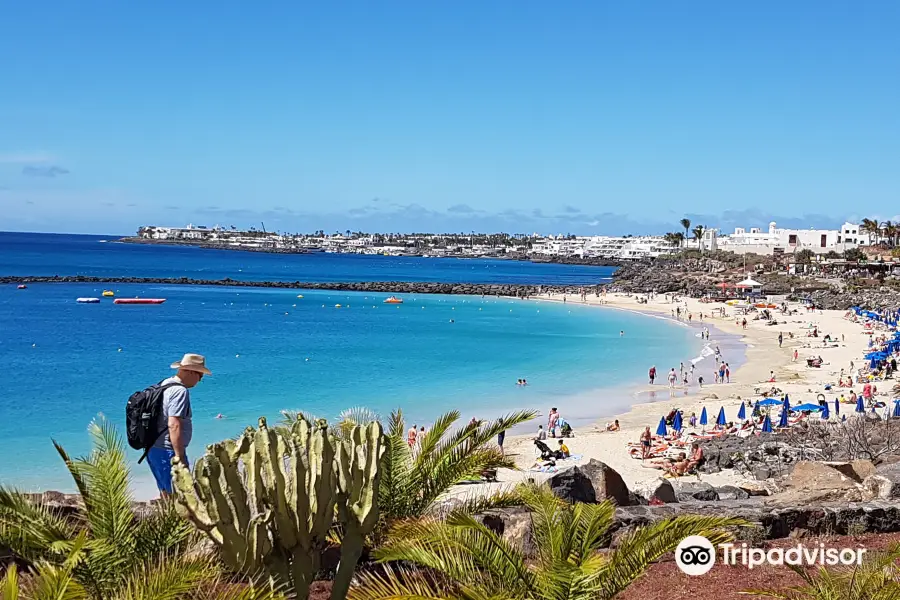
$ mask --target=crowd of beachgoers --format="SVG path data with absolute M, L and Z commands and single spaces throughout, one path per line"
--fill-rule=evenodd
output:
M 603 415 L 603 398 L 597 398 L 598 421 L 592 425 L 573 429 L 559 441 L 551 438 L 563 435 L 555 425 L 565 413 L 563 398 L 542 419 L 535 433 L 507 437 L 504 452 L 515 457 L 520 471 L 500 472 L 499 483 L 483 483 L 484 491 L 528 479 L 543 480 L 564 469 L 596 458 L 617 470 L 630 486 L 660 477 L 694 476 L 703 460 L 702 442 L 729 436 L 740 438 L 770 433 L 775 436 L 813 418 L 835 425 L 860 413 L 875 413 L 885 418 L 900 414 L 900 406 L 890 394 L 900 345 L 900 335 L 895 332 L 897 315 L 885 315 L 859 310 L 843 311 L 819 310 L 803 304 L 785 302 L 775 307 L 733 306 L 673 295 L 605 293 L 568 296 L 545 294 L 546 301 L 573 302 L 635 311 L 674 319 L 692 327 L 713 351 L 704 356 L 662 368 L 665 378 L 650 370 L 647 384 L 633 390 L 635 404 L 624 414 Z M 738 335 L 744 349 L 740 365 L 718 351 L 718 339 Z M 714 485 L 740 484 L 745 476 L 728 470 L 703 476 L 705 481 Z

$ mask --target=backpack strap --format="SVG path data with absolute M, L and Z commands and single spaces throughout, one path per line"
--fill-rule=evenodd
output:
M 159 432 L 150 447 L 145 448 L 137 464 L 141 464 L 145 460 L 147 456 L 149 451 L 162 436 L 166 431 L 167 431 L 167 427 Z M 157 385 L 162 393 L 163 392 L 168 389 L 176 386 L 185 387 L 182 383 L 172 382 L 163 385 L 161 381 L 159 385 L 158 383 Z

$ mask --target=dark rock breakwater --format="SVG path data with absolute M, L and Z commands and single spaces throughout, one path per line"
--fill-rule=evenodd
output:
M 280 281 L 255 281 L 237 280 L 229 278 L 220 279 L 117 277 L 71 276 L 0 276 L 0 284 L 80 283 L 102 284 L 187 285 L 296 289 L 405 294 L 489 295 L 494 296 L 529 297 L 548 292 L 577 294 L 581 289 L 595 293 L 599 290 L 599 285 L 591 286 L 560 286 L 512 284 L 492 284 L 378 281 L 372 282 L 322 282 Z

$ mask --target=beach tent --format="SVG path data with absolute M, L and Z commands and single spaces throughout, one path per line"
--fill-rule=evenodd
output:
M 782 408 L 779 421 L 778 428 L 785 428 L 789 426 L 789 422 L 788 413 L 787 409 Z
M 860 413 L 865 413 L 865 409 L 863 397 L 859 396 L 856 404 L 855 411 L 855 412 Z
M 822 411 L 821 416 L 822 420 L 828 420 L 830 417 L 829 409 L 827 404 L 826 404 L 822 406 Z
M 754 280 L 748 276 L 746 279 L 736 284 L 735 287 L 741 289 L 749 289 L 752 291 L 760 291 L 762 287 L 762 284 Z
M 744 403 L 742 402 L 737 415 L 738 419 L 742 421 L 746 420 L 746 408 Z
M 806 403 L 793 407 L 793 411 L 818 411 L 822 410 L 822 406 L 817 404 L 807 403 Z
M 772 433 L 773 431 L 772 424 L 770 419 L 768 415 L 766 415 L 762 426 L 762 432 L 767 433 Z
M 725 414 L 724 407 L 721 407 L 716 421 L 717 425 L 723 426 L 726 425 L 726 419 Z
M 839 398 L 835 398 L 834 404 L 834 408 L 835 414 L 836 416 L 840 415 L 840 403 Z
M 661 436 L 667 436 L 667 431 L 665 417 L 662 417 L 656 431 L 656 435 Z
M 893 413 L 892 417 L 900 418 L 900 398 L 896 399 L 895 400 L 895 401 Z
M 703 426 L 707 425 L 708 421 L 708 419 L 706 407 L 703 407 L 701 414 L 699 423 Z
M 765 406 L 769 406 L 778 405 L 782 404 L 782 401 L 772 398 L 765 398 L 765 399 L 761 401 L 757 404 L 762 407 Z
M 683 429 L 682 422 L 682 418 L 679 410 L 675 415 L 673 422 L 672 429 L 679 432 Z

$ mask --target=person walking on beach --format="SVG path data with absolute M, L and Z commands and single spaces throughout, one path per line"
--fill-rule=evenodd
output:
M 407 438 L 408 447 L 412 448 L 416 445 L 417 433 L 417 428 L 414 423 L 408 431 Z
M 651 385 L 654 384 L 656 376 L 656 368 L 654 364 L 649 370 L 649 381 Z
M 556 438 L 556 429 L 559 417 L 559 414 L 556 407 L 552 407 L 550 411 L 548 419 L 548 431 L 550 436 Z
M 795 348 L 793 352 L 792 362 L 796 362 L 798 358 L 798 350 Z
M 674 368 L 673 366 L 668 376 L 669 386 L 671 388 L 675 388 L 675 387 L 677 380 L 677 375 Z
M 641 450 L 642 456 L 642 460 L 646 459 L 649 456 L 652 436 L 649 425 L 647 426 L 640 436 Z
M 503 446 L 504 445 L 506 429 L 502 429 L 498 434 L 497 441 L 498 445 L 501 455 L 505 454 Z M 499 425 L 503 426 L 504 422 L 502 418 L 498 422 Z
M 783 333 L 779 332 L 778 339 L 779 348 L 782 347 L 783 341 Z
M 171 369 L 177 369 L 176 375 L 163 380 L 159 385 L 164 388 L 157 426 L 158 438 L 147 453 L 147 461 L 162 498 L 172 494 L 171 462 L 176 456 L 185 467 L 189 467 L 187 450 L 192 438 L 192 410 L 189 390 L 194 387 L 203 379 L 204 375 L 211 375 L 211 371 L 206 367 L 205 356 L 188 353 L 181 360 L 170 365 Z
M 729 363 L 725 363 L 725 370 L 724 372 L 726 383 L 730 383 L 730 368 L 728 364 Z

